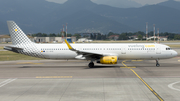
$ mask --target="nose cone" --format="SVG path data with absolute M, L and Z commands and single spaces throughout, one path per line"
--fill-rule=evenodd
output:
M 173 51 L 173 55 L 174 57 L 178 55 L 179 54 L 175 51 Z

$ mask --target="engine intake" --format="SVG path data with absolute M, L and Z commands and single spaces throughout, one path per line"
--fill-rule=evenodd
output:
M 101 60 L 96 62 L 98 63 L 105 64 L 117 64 L 117 56 L 106 56 L 99 59 Z

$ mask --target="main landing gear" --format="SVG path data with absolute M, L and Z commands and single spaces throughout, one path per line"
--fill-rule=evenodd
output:
M 156 67 L 160 67 L 160 65 L 158 61 L 158 58 L 156 61 Z
M 90 62 L 88 66 L 90 67 L 88 68 L 93 68 L 94 67 L 94 63 L 92 62 Z

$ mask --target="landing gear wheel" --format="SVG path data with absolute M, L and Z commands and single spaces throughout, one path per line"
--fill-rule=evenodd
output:
M 94 63 L 92 62 L 90 62 L 88 66 L 90 67 L 88 68 L 93 68 L 94 67 Z
M 156 67 L 160 67 L 160 66 L 159 62 L 157 65 L 156 63 Z

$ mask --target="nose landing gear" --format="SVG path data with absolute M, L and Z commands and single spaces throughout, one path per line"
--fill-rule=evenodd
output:
M 158 61 L 158 58 L 156 61 L 156 67 L 160 67 L 160 65 Z

